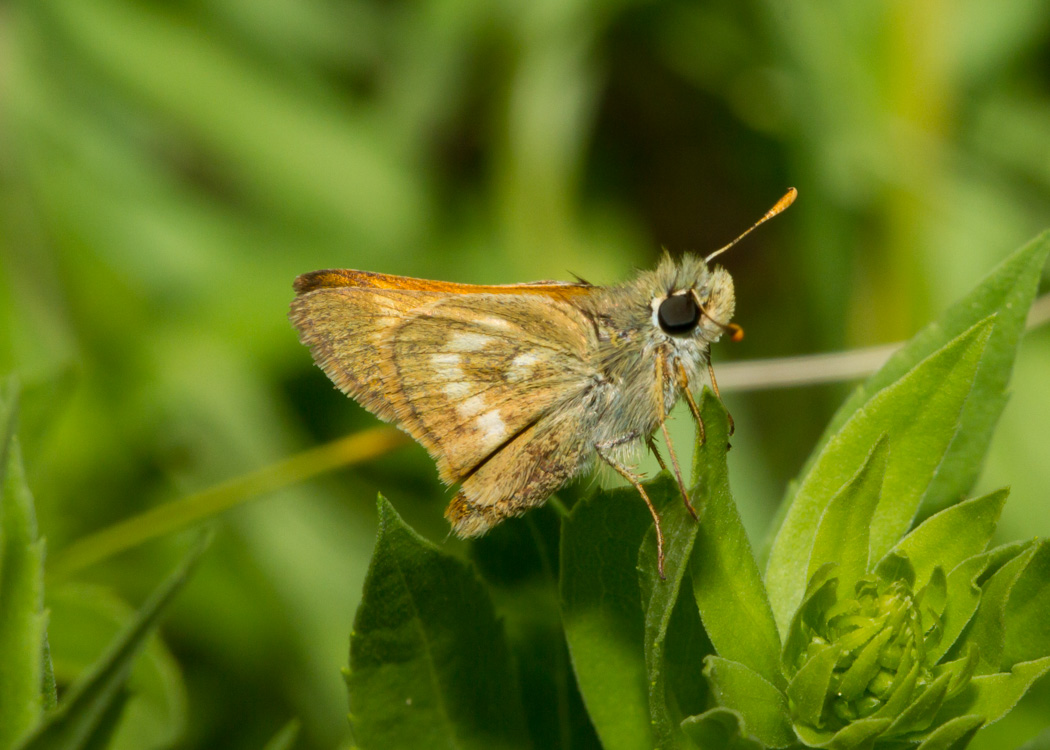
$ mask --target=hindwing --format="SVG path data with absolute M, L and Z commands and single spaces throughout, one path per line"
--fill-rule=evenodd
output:
M 534 295 L 481 295 L 449 296 L 416 309 L 395 331 L 389 350 L 401 396 L 396 409 L 399 422 L 430 451 L 438 463 L 443 480 L 458 483 L 477 471 L 494 453 L 509 447 L 558 407 L 571 402 L 593 382 L 594 372 L 589 355 L 596 344 L 593 329 L 585 315 L 568 304 Z

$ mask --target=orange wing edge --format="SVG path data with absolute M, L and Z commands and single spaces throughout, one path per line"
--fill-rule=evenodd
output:
M 545 281 L 503 285 L 479 285 L 437 281 L 348 269 L 327 269 L 307 273 L 297 277 L 294 282 L 294 291 L 300 295 L 321 289 L 346 287 L 414 291 L 425 291 L 449 294 L 541 294 L 570 297 L 586 293 L 593 288 L 591 284 L 583 282 Z

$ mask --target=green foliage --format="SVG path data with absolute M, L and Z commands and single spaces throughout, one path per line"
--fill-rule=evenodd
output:
M 26 484 L 19 446 L 14 434 L 17 409 L 17 385 L 10 378 L 0 386 L 0 665 L 0 749 L 14 748 L 18 740 L 37 724 L 44 709 L 44 673 L 50 669 L 45 664 L 44 650 L 46 617 L 43 606 L 43 569 L 44 545 L 38 536 L 32 497 Z
M 539 736 L 554 736 L 560 746 L 599 744 L 607 748 L 878 748 L 964 748 L 982 727 L 1006 716 L 1050 667 L 1050 644 L 1044 627 L 1050 607 L 1050 543 L 1035 540 L 989 547 L 1007 498 L 1005 489 L 952 504 L 920 520 L 920 508 L 944 465 L 961 452 L 979 463 L 974 441 L 957 439 L 972 411 L 989 433 L 997 420 L 993 409 L 967 410 L 972 400 L 988 398 L 989 371 L 1009 369 L 1023 317 L 1011 308 L 1028 306 L 1050 239 L 1024 247 L 991 275 L 963 306 L 946 315 L 962 331 L 953 337 L 928 335 L 951 326 L 936 323 L 907 348 L 913 365 L 870 394 L 817 449 L 773 543 L 764 581 L 728 485 L 728 413 L 709 390 L 699 401 L 707 438 L 694 452 L 691 499 L 702 519 L 694 520 L 666 474 L 647 487 L 661 518 L 667 558 L 666 577 L 658 569 L 655 530 L 630 490 L 599 491 L 578 500 L 562 522 L 557 584 L 564 632 L 575 673 L 552 691 L 562 729 L 551 734 L 523 705 L 528 670 L 515 660 L 538 649 L 523 646 L 522 609 L 505 608 L 509 621 L 497 614 L 495 581 L 522 575 L 478 557 L 490 580 L 413 532 L 381 496 L 379 533 L 351 637 L 349 672 L 350 720 L 359 747 L 526 748 Z M 180 728 L 182 691 L 165 654 L 154 645 L 144 682 L 128 678 L 166 606 L 185 583 L 205 546 L 202 541 L 114 637 L 102 655 L 56 700 L 50 642 L 61 644 L 60 674 L 81 641 L 92 641 L 88 624 L 105 596 L 68 588 L 53 595 L 55 622 L 47 638 L 43 606 L 43 552 L 14 434 L 15 388 L 9 381 L 0 400 L 3 470 L 0 523 L 0 648 L 9 658 L 0 679 L 5 747 L 21 750 L 161 747 L 174 742 Z M 566 732 L 577 688 L 596 735 Z M 270 740 L 271 747 L 291 747 L 300 726 L 293 721 Z M 543 535 L 536 526 L 530 542 L 545 556 Z M 140 712 L 148 695 L 154 716 Z
M 725 410 L 717 400 L 705 394 L 701 412 L 705 425 L 709 425 L 706 449 L 697 451 L 694 470 L 695 500 L 703 513 L 700 524 L 692 524 L 692 530 L 697 538 L 689 563 L 693 593 L 705 629 L 718 655 L 740 663 L 776 687 L 784 687 L 779 668 L 780 641 L 761 575 L 729 489 L 727 453 L 719 448 L 728 444 Z M 742 622 L 749 623 L 747 628 L 739 627 Z
M 945 467 L 979 464 L 997 419 L 1023 321 L 1050 244 L 1046 235 L 1006 260 L 963 302 L 922 333 L 848 402 L 802 477 L 772 546 L 764 582 L 728 486 L 728 415 L 708 390 L 700 402 L 707 440 L 695 453 L 691 499 L 702 519 L 694 522 L 667 474 L 648 484 L 665 537 L 666 578 L 658 571 L 655 536 L 644 507 L 627 489 L 600 491 L 579 500 L 562 523 L 559 589 L 564 627 L 578 686 L 601 745 L 606 748 L 891 748 L 965 748 L 981 727 L 1003 718 L 1050 667 L 1045 621 L 1050 608 L 1050 544 L 1038 540 L 988 548 L 1008 495 L 1005 489 L 947 505 L 924 518 L 919 510 L 937 487 L 971 486 L 975 472 L 945 477 Z M 488 597 L 469 567 L 441 554 L 407 529 L 385 501 L 380 502 L 381 531 L 351 643 L 351 711 L 361 747 L 475 746 L 477 739 L 508 746 L 523 742 L 514 673 Z
M 53 646 L 54 670 L 64 685 L 68 685 L 91 668 L 100 655 L 137 617 L 135 609 L 107 588 L 97 585 L 67 583 L 50 587 L 45 600 L 49 611 L 48 637 Z M 187 692 L 178 663 L 160 638 L 150 637 L 146 641 L 131 670 L 126 685 L 128 698 L 118 726 L 108 747 L 112 750 L 152 750 L 169 746 L 184 733 L 187 721 Z
M 650 718 L 656 746 L 664 746 L 673 743 L 679 733 L 678 726 L 687 713 L 677 700 L 670 665 L 695 669 L 700 665 L 672 636 L 671 629 L 679 601 L 689 601 L 683 595 L 688 589 L 688 567 L 686 563 L 695 545 L 697 525 L 681 502 L 674 502 L 678 490 L 665 478 L 662 490 L 654 493 L 653 502 L 662 513 L 661 520 L 667 559 L 678 563 L 667 568 L 666 579 L 660 577 L 654 532 L 647 534 L 637 561 L 644 626 L 644 646 Z M 682 619 L 678 617 L 677 624 L 682 627 Z
M 0 479 L 0 653 L 4 667 L 0 671 L 0 747 L 4 750 L 91 750 L 104 748 L 149 747 L 156 739 L 156 721 L 132 744 L 118 741 L 122 724 L 126 724 L 124 713 L 131 696 L 127 684 L 135 660 L 155 630 L 162 612 L 188 579 L 209 540 L 202 539 L 164 583 L 157 588 L 134 618 L 115 636 L 102 656 L 57 700 L 43 601 L 43 542 L 37 536 L 32 498 L 26 485 L 14 425 L 18 399 L 16 383 L 8 379 L 0 390 Z M 61 607 L 51 615 L 66 616 L 84 626 L 84 615 Z M 100 600 L 92 596 L 87 605 L 95 608 Z
M 349 686 L 352 725 L 356 741 L 366 748 L 429 747 L 472 748 L 518 748 L 526 746 L 522 707 L 503 631 L 489 598 L 473 571 L 457 559 L 447 556 L 409 529 L 386 500 L 379 498 L 380 531 L 351 639 Z
M 161 585 L 151 594 L 134 619 L 118 635 L 95 664 L 71 686 L 67 694 L 22 744 L 17 745 L 19 750 L 74 750 L 109 747 L 110 740 L 114 735 L 129 697 L 126 684 L 135 659 L 158 624 L 159 619 L 174 597 L 186 583 L 211 537 L 203 537 Z
M 180 746 L 259 750 L 292 715 L 303 722 L 296 750 L 330 750 L 350 743 L 344 680 L 347 629 L 361 595 L 375 536 L 378 490 L 425 538 L 445 540 L 444 493 L 425 452 L 415 447 L 290 486 L 272 477 L 301 454 L 377 425 L 318 373 L 284 318 L 293 276 L 306 270 L 342 266 L 458 281 L 498 283 L 579 275 L 602 284 L 653 264 L 661 249 L 710 251 L 738 233 L 790 184 L 802 194 L 790 212 L 720 259 L 734 276 L 746 341 L 713 347 L 715 370 L 738 429 L 728 463 L 735 499 L 752 540 L 760 539 L 781 497 L 849 387 L 839 384 L 741 394 L 731 361 L 859 348 L 908 338 L 1046 222 L 1050 209 L 1046 0 L 953 3 L 823 0 L 638 3 L 619 0 L 501 3 L 293 0 L 184 2 L 12 0 L 0 12 L 0 373 L 18 372 L 24 384 L 19 442 L 46 556 L 44 710 L 88 667 L 182 551 L 182 537 L 131 533 L 120 522 L 162 517 L 178 501 L 239 495 L 256 500 L 222 513 L 216 545 L 128 679 L 128 702 L 112 741 L 120 743 L 136 713 L 160 746 L 182 731 Z M 449 538 L 441 549 L 473 558 L 506 630 L 534 748 L 597 746 L 587 715 L 604 694 L 608 714 L 623 697 L 624 725 L 649 712 L 639 580 L 634 566 L 612 566 L 630 578 L 590 592 L 575 586 L 576 626 L 610 634 L 607 669 L 574 681 L 559 618 L 558 518 L 550 506 L 468 548 Z M 947 573 L 946 622 L 970 622 L 986 578 L 1019 553 L 1003 542 L 1048 535 L 1050 327 L 1026 334 L 1012 376 L 1012 391 L 977 485 L 969 487 L 981 464 L 954 450 L 959 440 L 987 440 L 970 398 L 961 417 L 977 428 L 959 432 L 922 501 L 916 522 L 960 500 L 1013 484 L 990 552 Z M 709 650 L 690 577 L 680 589 L 663 652 L 691 656 L 669 676 L 671 693 L 695 713 L 711 704 L 697 665 Z M 1030 628 L 1043 611 L 1020 597 L 1044 582 L 1038 551 L 1012 586 L 1005 618 L 1004 663 L 1029 660 L 1044 647 Z M 632 492 L 606 494 L 630 517 L 578 551 L 596 568 L 621 553 L 635 560 L 650 518 Z M 1005 719 L 977 733 L 974 750 L 1010 748 L 1038 733 L 1050 708 L 1045 679 Z M 749 743 L 729 709 L 713 709 L 683 731 L 714 746 Z M 62 565 L 99 533 L 112 541 L 73 571 Z M 93 618 L 71 640 L 68 617 L 98 617 L 114 602 L 108 625 Z M 680 450 L 692 430 L 683 413 L 670 424 Z M 619 735 L 624 746 L 643 746 L 650 727 Z M 964 721 L 939 739 L 943 748 L 968 736 Z M 925 350 L 880 384 L 889 386 L 930 352 Z M 617 697 L 621 665 L 635 694 Z M 38 678 L 20 670 L 0 677 L 35 685 Z M 943 345 L 978 321 L 944 331 Z M 559 498 L 575 513 L 576 486 Z M 531 564 L 542 547 L 550 571 Z M 988 380 L 988 404 L 1002 397 Z
M 882 479 L 881 498 L 869 520 L 869 558 L 880 559 L 914 517 L 923 492 L 941 462 L 956 431 L 959 412 L 968 397 L 991 325 L 980 323 L 925 360 L 899 380 L 878 393 L 863 409 L 858 411 L 824 447 L 813 468 L 802 481 L 772 547 L 765 579 L 781 633 L 785 633 L 792 613 L 796 611 L 806 587 L 808 563 L 821 518 L 837 491 L 860 470 L 877 440 L 888 439 L 889 456 Z
M 564 633 L 570 649 L 576 679 L 597 734 L 606 750 L 625 750 L 652 745 L 645 654 L 645 626 L 640 610 L 641 593 L 637 571 L 638 551 L 650 519 L 633 488 L 623 488 L 578 501 L 562 525 L 560 595 Z M 653 487 L 653 495 L 663 497 L 670 493 L 665 479 L 658 494 Z
M 877 393 L 902 377 L 930 354 L 990 316 L 995 315 L 978 372 L 974 376 L 970 394 L 958 418 L 958 429 L 940 467 L 925 491 L 924 504 L 929 512 L 943 508 L 969 492 L 977 478 L 995 426 L 1009 396 L 1007 388 L 1025 319 L 1050 248 L 1050 236 L 1044 233 L 1006 259 L 986 280 L 957 302 L 936 321 L 922 330 L 892 356 L 886 364 L 862 386 L 858 387 L 833 416 L 819 444 L 818 449 L 839 433 L 856 412 L 866 406 Z M 810 462 L 803 471 L 803 476 L 812 470 L 812 464 L 822 453 L 815 449 Z
M 986 446 L 1002 405 L 999 395 L 990 395 L 983 381 L 994 380 L 996 394 L 1006 388 L 1000 376 L 991 373 L 1011 370 L 1021 329 L 1050 246 L 1050 239 L 1045 235 L 1008 258 L 980 286 L 946 314 L 945 320 L 932 323 L 855 393 L 833 420 L 834 434 L 817 447 L 789 505 L 772 548 L 766 577 L 781 633 L 805 586 L 805 564 L 820 515 L 838 487 L 859 468 L 871 446 L 885 434 L 891 446 L 882 491 L 890 500 L 879 505 L 872 517 L 869 545 L 871 557 L 882 557 L 911 523 L 945 461 L 953 462 L 961 451 L 969 465 L 979 465 L 985 451 L 973 452 L 976 445 Z M 955 439 L 969 424 L 963 420 L 972 411 L 983 414 L 983 424 L 972 428 L 989 435 L 977 441 Z M 966 406 L 974 401 L 981 402 L 981 408 Z

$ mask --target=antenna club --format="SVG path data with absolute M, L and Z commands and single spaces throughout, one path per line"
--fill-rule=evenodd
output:
M 791 187 L 783 197 L 767 212 L 762 221 L 768 220 L 781 213 L 793 204 L 797 197 L 798 193 L 797 188 Z

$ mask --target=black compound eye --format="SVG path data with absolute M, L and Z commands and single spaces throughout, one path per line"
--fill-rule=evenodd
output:
M 681 294 L 666 298 L 659 306 L 657 314 L 658 322 L 662 330 L 669 334 L 682 334 L 690 332 L 699 324 L 701 313 L 692 294 Z

